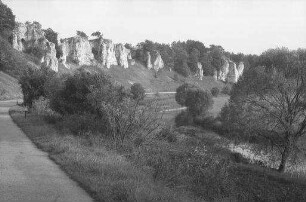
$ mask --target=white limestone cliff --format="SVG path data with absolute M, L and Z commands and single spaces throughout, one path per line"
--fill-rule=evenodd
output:
M 118 65 L 123 66 L 121 67 L 128 68 L 129 66 L 128 59 L 131 58 L 130 54 L 130 50 L 126 48 L 125 48 L 123 44 L 117 44 L 115 48 L 115 53 L 118 63 Z
M 68 38 L 61 40 L 60 47 L 61 50 L 63 54 L 61 58 L 61 62 L 65 65 L 70 62 L 79 65 L 91 65 L 94 59 L 91 46 L 89 42 L 86 38 L 80 36 L 76 36 L 74 37 Z
M 22 23 L 16 23 L 16 25 L 13 31 L 13 39 L 12 44 L 13 46 L 16 50 L 26 52 L 26 51 L 35 49 L 39 52 L 36 56 L 41 61 L 41 65 L 42 65 L 51 69 L 57 72 L 58 70 L 58 64 L 56 56 L 55 44 L 51 42 L 50 42 L 45 38 L 45 34 L 43 30 L 42 29 L 40 24 L 36 22 L 32 23 L 28 22 L 24 24 Z
M 203 72 L 204 74 L 203 70 L 202 65 L 199 61 L 197 64 L 197 66 L 199 75 L 199 79 L 202 80 L 203 78 Z
M 224 64 L 222 66 L 219 70 L 215 70 L 214 74 L 213 76 L 215 80 L 224 81 L 222 82 L 236 83 L 241 76 L 242 76 L 244 69 L 244 63 L 242 62 L 239 63 L 238 68 L 236 64 L 228 58 L 227 57 L 223 57 Z
M 163 68 L 164 68 L 164 63 L 159 52 L 156 52 L 156 58 L 153 64 L 153 68 L 156 72 Z
M 150 52 L 146 52 L 146 65 L 148 69 L 151 69 L 152 67 L 151 59 L 151 55 Z

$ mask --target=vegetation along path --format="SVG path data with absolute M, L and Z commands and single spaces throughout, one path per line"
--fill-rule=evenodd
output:
M 59 167 L 48 158 L 47 153 L 45 153 L 36 148 L 20 129 L 15 125 L 8 114 L 9 108 L 15 104 L 15 101 L 1 101 L 0 104 L 0 181 L 0 202 L 12 201 L 33 202 L 53 201 L 62 202 L 75 202 L 80 201 L 85 202 L 93 200 L 74 182 L 70 179 L 61 171 Z

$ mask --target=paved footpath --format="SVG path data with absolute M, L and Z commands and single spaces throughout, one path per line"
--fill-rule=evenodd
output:
M 0 104 L 0 202 L 82 202 L 88 202 L 93 200 L 84 191 L 62 171 L 60 169 L 56 164 L 49 159 L 47 153 L 40 151 L 13 122 L 8 113 L 10 107 L 16 104 L 16 101 L 2 101 Z

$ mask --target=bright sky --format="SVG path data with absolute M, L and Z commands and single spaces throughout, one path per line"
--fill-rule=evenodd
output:
M 117 43 L 130 43 L 135 44 L 146 39 L 163 43 L 171 43 L 172 41 L 192 39 L 202 41 L 207 47 L 211 44 L 222 45 L 227 51 L 258 54 L 269 48 L 286 46 L 290 49 L 306 48 L 306 0 L 56 0 L 55 0 L 1 0 L 12 9 L 18 21 L 39 21 L 45 29 L 50 27 L 59 33 L 62 38 L 74 36 L 77 29 L 83 31 L 90 35 L 93 31 L 101 30 L 105 37 L 111 39 Z

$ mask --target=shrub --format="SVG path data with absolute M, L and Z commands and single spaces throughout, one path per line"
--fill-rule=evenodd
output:
M 183 62 L 185 63 L 175 65 L 174 68 L 175 71 L 185 77 L 188 77 L 190 74 L 190 70 L 186 62 Z
M 145 96 L 145 90 L 141 84 L 139 83 L 135 83 L 131 86 L 131 90 L 132 98 L 135 100 L 143 100 Z
M 176 127 L 191 125 L 192 125 L 193 121 L 193 119 L 191 115 L 188 111 L 184 111 L 180 112 L 180 113 L 176 115 L 175 119 L 175 123 Z
M 177 103 L 183 106 L 187 106 L 186 105 L 187 92 L 192 89 L 196 88 L 197 87 L 191 84 L 185 83 L 183 85 L 179 86 L 176 90 L 175 99 Z
M 179 81 L 179 78 L 177 73 L 174 73 L 173 80 L 175 81 Z
M 187 146 L 187 142 L 180 142 L 180 146 L 174 143 L 170 144 L 162 143 L 158 142 L 153 145 L 143 147 L 139 153 L 142 157 L 147 165 L 154 168 L 154 172 L 153 175 L 154 179 L 161 180 L 173 187 L 182 187 L 198 196 L 210 201 L 214 201 L 214 199 L 232 195 L 234 193 L 235 183 L 229 172 L 232 163 L 229 160 L 229 156 L 215 149 L 207 147 L 204 145 L 191 145 Z
M 96 109 L 101 117 L 102 123 L 106 128 L 105 134 L 109 135 L 113 139 L 116 144 L 123 144 L 127 140 L 133 140 L 144 136 L 148 136 L 158 129 L 161 123 L 161 116 L 159 107 L 154 103 L 150 103 L 144 106 L 138 105 L 140 104 L 127 98 L 120 102 L 115 103 L 109 102 L 100 102 L 95 105 Z
M 59 84 L 59 90 L 56 90 L 56 85 L 49 85 L 50 96 L 51 106 L 54 110 L 61 114 L 87 113 L 94 113 L 93 107 L 90 103 L 90 99 L 92 99 L 96 96 L 92 93 L 95 89 L 99 89 L 104 92 L 103 96 L 99 97 L 100 100 L 107 101 L 111 101 L 115 99 L 115 97 L 120 97 L 122 93 L 125 95 L 121 88 L 115 88 L 108 77 L 101 73 L 91 74 L 87 72 L 82 69 L 78 69 L 73 76 L 68 76 L 62 84 Z
M 0 14 L 1 12 L 0 19 L 0 23 L 1 21 L 0 28 L 0 35 L 1 35 L 6 38 L 10 37 L 9 36 L 12 32 L 15 26 L 15 17 L 11 9 L 4 4 L 0 1 Z
M 57 113 L 53 111 L 50 107 L 50 103 L 48 99 L 44 97 L 40 97 L 39 99 L 34 101 L 33 104 L 33 112 L 41 116 L 43 116 L 44 120 L 49 123 L 54 124 L 58 121 L 61 121 L 61 116 Z
M 163 128 L 162 129 L 159 133 L 158 132 L 157 138 L 163 140 L 161 139 L 165 140 L 170 143 L 172 142 L 176 142 L 177 141 L 177 137 L 175 132 L 173 131 L 172 127 L 168 126 L 167 126 Z
M 89 134 L 89 132 L 93 133 L 98 132 L 103 132 L 105 131 L 105 127 L 102 123 L 101 125 L 101 120 L 94 115 L 92 114 L 88 114 L 84 113 L 86 114 L 81 114 L 65 115 L 62 121 L 57 125 L 61 128 L 63 128 L 67 129 L 75 135 L 80 135 Z
M 215 87 L 214 86 L 211 90 L 211 92 L 212 96 L 217 97 L 218 96 L 220 92 L 219 88 Z
M 202 114 L 207 112 L 212 106 L 213 104 L 213 100 L 211 95 L 209 92 L 201 90 L 202 89 L 194 89 L 187 91 L 187 97 L 185 103 L 189 111 L 193 117 L 195 117 Z
M 29 107 L 32 107 L 33 101 L 39 99 L 39 97 L 44 96 L 46 95 L 44 87 L 45 83 L 56 74 L 52 71 L 46 68 L 47 69 L 43 68 L 39 70 L 37 70 L 27 69 L 20 78 L 19 81 L 22 91 L 24 99 L 24 104 Z
M 77 35 L 83 38 L 88 39 L 88 37 L 86 33 L 82 31 L 77 31 Z
M 224 94 L 230 95 L 231 91 L 231 86 L 229 85 L 227 85 L 223 87 L 222 92 Z

